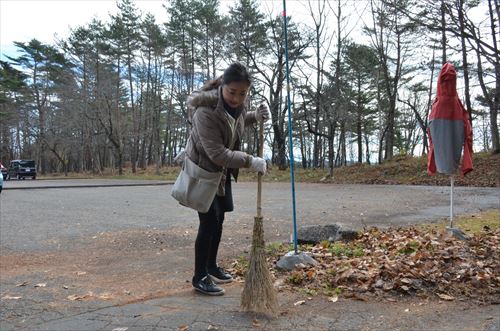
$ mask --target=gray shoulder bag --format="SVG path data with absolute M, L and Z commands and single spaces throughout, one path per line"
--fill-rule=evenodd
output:
M 220 172 L 210 172 L 201 168 L 189 158 L 186 153 L 184 159 L 184 163 L 180 172 L 172 188 L 171 194 L 180 204 L 198 211 L 199 212 L 204 213 L 208 212 L 217 192 L 219 184 L 224 173 L 224 169 Z M 235 129 L 238 122 L 236 121 L 229 115 L 228 121 L 232 131 L 231 143 L 229 147 L 231 149 L 233 148 L 235 141 Z
M 198 211 L 205 214 L 209 209 L 215 197 L 223 172 L 210 172 L 203 169 L 194 163 L 190 158 L 186 156 L 184 162 L 183 167 L 176 180 L 173 186 L 171 194 L 180 204 Z

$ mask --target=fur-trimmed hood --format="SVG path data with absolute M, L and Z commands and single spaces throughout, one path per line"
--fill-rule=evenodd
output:
M 211 90 L 205 91 L 196 91 L 191 94 L 187 99 L 186 104 L 187 102 L 187 109 L 188 121 L 192 124 L 194 114 L 197 108 L 200 107 L 216 108 L 219 100 L 219 87 Z

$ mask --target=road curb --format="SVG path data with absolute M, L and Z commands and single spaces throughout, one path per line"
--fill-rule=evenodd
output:
M 144 186 L 162 186 L 171 185 L 175 182 L 171 182 L 157 183 L 134 183 L 112 184 L 95 184 L 73 185 L 58 185 L 36 186 L 10 187 L 3 187 L 3 190 L 16 190 L 39 189 L 53 189 L 76 188 L 81 188 L 116 187 L 121 187 Z

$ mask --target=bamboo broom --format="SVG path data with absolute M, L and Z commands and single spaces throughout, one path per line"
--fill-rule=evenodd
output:
M 267 315 L 276 316 L 278 309 L 278 304 L 277 297 L 267 263 L 264 250 L 265 246 L 264 238 L 263 221 L 261 204 L 262 186 L 262 174 L 258 172 L 257 205 L 257 215 L 254 219 L 252 246 L 249 265 L 245 279 L 245 285 L 242 293 L 241 302 L 241 307 L 244 311 L 267 314 Z M 261 121 L 259 128 L 259 157 L 263 157 L 263 144 L 264 140 L 263 121 Z

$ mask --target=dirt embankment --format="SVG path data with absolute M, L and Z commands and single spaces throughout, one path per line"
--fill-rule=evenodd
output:
M 363 164 L 344 167 L 334 170 L 334 174 L 333 178 L 326 178 L 324 181 L 338 183 L 389 184 L 430 185 L 449 185 L 450 181 L 449 175 L 438 174 L 431 176 L 427 174 L 427 161 L 426 157 L 415 158 L 411 157 L 397 156 L 393 160 L 377 165 L 369 165 Z M 473 160 L 474 170 L 463 177 L 458 174 L 455 177 L 455 184 L 459 186 L 494 187 L 500 187 L 500 154 L 477 153 L 473 155 Z
M 400 185 L 428 185 L 447 186 L 451 184 L 449 175 L 438 174 L 431 176 L 427 173 L 427 157 L 396 156 L 392 160 L 372 165 L 364 163 L 334 168 L 333 177 L 329 177 L 329 169 L 326 167 L 322 169 L 304 169 L 300 167 L 295 167 L 295 182 L 349 184 L 377 184 Z M 455 186 L 489 187 L 500 187 L 500 154 L 477 153 L 472 156 L 474 169 L 463 178 L 458 171 L 455 177 Z M 264 181 L 271 182 L 290 182 L 290 169 L 280 170 L 274 166 L 269 166 Z M 256 177 L 254 173 L 241 168 L 239 181 L 255 181 Z

